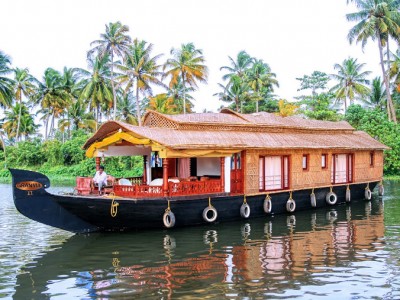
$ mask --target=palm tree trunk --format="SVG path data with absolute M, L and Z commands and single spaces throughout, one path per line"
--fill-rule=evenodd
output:
M 0 139 L 2 143 L 4 152 L 4 157 L 5 163 L 4 167 L 7 168 L 7 160 L 6 151 L 6 147 L 3 137 L 2 133 L 0 131 Z
M 141 121 L 140 105 L 139 102 L 139 88 L 136 82 L 136 108 L 137 112 L 138 124 L 140 126 L 142 126 Z
M 22 112 L 22 107 L 21 103 L 22 105 L 21 101 L 22 102 L 20 98 L 19 101 L 19 105 L 20 103 L 18 118 L 17 126 L 16 139 L 18 142 L 19 136 L 20 127 L 20 123 Z
M 113 120 L 116 120 L 116 96 L 114 82 L 114 77 L 113 68 L 114 64 L 113 59 L 113 51 L 111 51 L 111 82 L 113 93 Z
M 386 89 L 387 101 L 387 108 L 388 118 L 389 120 L 395 122 L 393 123 L 397 123 L 397 120 L 393 105 L 392 99 L 390 93 L 390 88 L 388 79 L 387 75 L 385 71 L 383 56 L 383 51 L 380 36 L 378 33 L 378 44 L 379 48 L 380 60 L 381 68 L 383 76 Z
M 182 74 L 182 78 L 183 90 L 183 113 L 186 114 L 186 96 L 185 83 L 185 79 L 184 74 Z

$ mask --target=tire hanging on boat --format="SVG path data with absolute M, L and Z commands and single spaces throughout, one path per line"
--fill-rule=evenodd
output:
M 349 185 L 348 185 L 346 189 L 346 191 L 345 198 L 346 202 L 350 202 L 351 200 L 351 193 Z
M 381 181 L 378 188 L 378 192 L 379 196 L 383 196 L 384 194 L 384 187 L 382 182 Z
M 171 211 L 170 206 L 170 202 L 168 199 L 168 205 L 163 216 L 163 223 L 166 228 L 170 228 L 174 227 L 176 219 L 174 213 Z
M 267 194 L 263 204 L 263 208 L 265 213 L 271 213 L 272 209 L 272 204 L 271 197 L 268 195 Z
M 202 215 L 204 220 L 210 223 L 216 221 L 218 215 L 217 211 L 211 204 L 211 198 L 209 198 L 209 204 L 203 211 Z M 209 213 L 211 213 L 211 216 L 209 216 Z
M 326 196 L 326 203 L 330 205 L 332 205 L 336 204 L 337 200 L 337 196 L 333 191 L 331 186 L 330 191 Z
M 241 217 L 245 218 L 249 218 L 250 214 L 250 207 L 247 203 L 243 203 L 240 209 L 240 213 Z
M 366 200 L 368 201 L 372 199 L 372 193 L 370 189 L 369 190 L 369 185 L 368 183 L 366 189 L 365 187 L 365 191 L 364 195 L 365 199 Z
M 164 214 L 163 217 L 163 221 L 164 225 L 166 228 L 170 228 L 174 227 L 176 219 L 174 214 L 171 210 L 167 209 Z
M 290 192 L 290 196 L 286 204 L 286 210 L 289 212 L 294 212 L 296 208 L 296 204 L 292 197 L 292 192 Z
M 316 200 L 316 196 L 314 192 L 314 189 L 312 189 L 312 193 L 310 195 L 310 199 L 311 205 L 312 207 L 316 207 L 317 205 Z

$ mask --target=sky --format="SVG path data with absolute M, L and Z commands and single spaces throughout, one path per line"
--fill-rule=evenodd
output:
M 220 67 L 229 65 L 228 57 L 236 58 L 239 51 L 244 50 L 250 55 L 268 63 L 280 86 L 274 90 L 276 96 L 290 101 L 305 92 L 297 92 L 300 85 L 297 78 L 309 75 L 316 70 L 330 74 L 335 73 L 333 66 L 349 57 L 357 58 L 359 63 L 366 63 L 364 70 L 373 71 L 371 78 L 380 75 L 378 49 L 376 42 L 370 41 L 362 52 L 361 44 L 350 45 L 347 39 L 348 30 L 355 24 L 347 21 L 345 15 L 356 11 L 355 7 L 347 4 L 346 0 L 207 0 L 201 1 L 185 0 L 67 0 L 2 0 L 0 4 L 1 13 L 0 24 L 0 49 L 12 58 L 12 67 L 28 68 L 35 77 L 42 79 L 45 69 L 49 67 L 61 71 L 65 66 L 69 68 L 76 67 L 87 68 L 86 53 L 91 48 L 90 43 L 100 38 L 100 34 L 105 32 L 105 24 L 118 21 L 129 27 L 129 33 L 132 38 L 142 39 L 154 45 L 153 55 L 164 54 L 159 62 L 164 62 L 169 56 L 171 48 L 178 48 L 183 44 L 193 42 L 197 49 L 202 49 L 209 71 L 208 84 L 198 84 L 198 90 L 193 94 L 196 113 L 205 109 L 216 112 L 222 103 L 213 95 L 221 90 L 217 83 L 223 83 Z

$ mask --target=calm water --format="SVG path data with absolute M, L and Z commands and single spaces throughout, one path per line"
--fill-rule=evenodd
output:
M 31 299 L 224 299 L 400 299 L 400 209 L 398 205 L 400 198 L 400 183 L 385 182 L 385 195 L 382 200 L 375 196 L 372 202 L 360 201 L 326 210 L 322 209 L 299 213 L 291 217 L 284 215 L 250 221 L 171 230 L 161 230 L 121 234 L 115 233 L 103 234 L 75 235 L 31 221 L 18 213 L 13 206 L 10 185 L 0 185 L 0 298 Z M 68 191 L 68 188 L 52 188 L 52 192 Z

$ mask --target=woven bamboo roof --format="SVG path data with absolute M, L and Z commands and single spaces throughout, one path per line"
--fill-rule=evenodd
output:
M 107 137 L 118 131 L 127 132 L 140 139 L 148 139 L 164 147 L 177 150 L 192 149 L 347 149 L 360 150 L 389 149 L 387 147 L 364 132 L 356 131 L 346 122 L 332 122 L 308 120 L 297 117 L 291 117 L 283 118 L 270 113 L 246 114 L 240 114 L 227 110 L 222 110 L 221 113 L 211 113 L 176 115 L 165 115 L 154 112 L 148 112 L 144 119 L 144 126 L 140 127 L 116 121 L 110 121 L 102 125 L 98 131 L 84 144 L 86 150 L 90 145 Z

